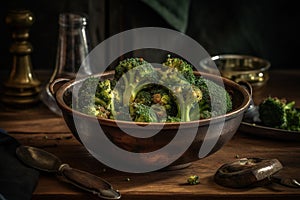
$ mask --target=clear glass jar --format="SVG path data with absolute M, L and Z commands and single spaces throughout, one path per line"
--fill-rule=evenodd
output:
M 84 14 L 70 13 L 61 13 L 59 16 L 59 29 L 56 60 L 55 68 L 52 75 L 50 79 L 43 89 L 41 95 L 41 99 L 44 104 L 48 106 L 50 110 L 59 115 L 61 115 L 61 110 L 57 105 L 55 99 L 51 93 L 49 89 L 49 84 L 53 81 L 58 78 L 68 78 L 72 79 L 76 77 L 76 74 L 80 68 L 81 75 L 89 75 L 92 73 L 89 65 L 81 66 L 81 65 L 90 51 L 90 40 L 89 34 L 87 28 L 87 18 Z

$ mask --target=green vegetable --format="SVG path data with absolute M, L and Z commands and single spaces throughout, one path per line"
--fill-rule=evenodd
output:
M 142 104 L 149 106 L 151 105 L 152 100 L 152 96 L 150 92 L 151 91 L 147 91 L 143 90 L 139 92 L 138 93 L 135 99 L 134 98 L 134 102 Z
M 148 109 L 151 109 L 151 112 L 155 113 L 156 117 L 155 121 L 153 116 L 151 116 L 150 119 L 147 119 L 147 117 L 142 117 L 145 119 L 150 120 L 149 122 L 166 122 L 168 116 L 176 116 L 177 114 L 176 103 L 174 99 L 171 95 L 169 90 L 166 88 L 160 85 L 152 84 L 150 84 L 142 90 L 138 92 L 134 101 L 130 106 L 130 112 L 131 116 L 134 121 L 140 121 L 141 117 L 141 115 L 148 113 L 146 112 L 138 112 L 137 108 L 140 108 L 136 105 L 142 104 L 148 107 Z
M 195 185 L 200 183 L 199 178 L 197 175 L 191 175 L 189 178 L 188 176 L 187 183 L 191 185 Z
M 300 131 L 300 111 L 299 111 L 295 109 L 291 109 L 287 111 L 286 112 L 286 123 L 281 126 L 281 128 L 293 131 Z
M 231 97 L 224 87 L 223 87 L 210 80 L 202 78 L 204 77 L 198 76 L 200 77 L 196 77 L 195 85 L 202 91 L 202 98 L 200 102 L 199 103 L 200 117 L 203 118 L 208 118 L 210 117 L 224 114 L 232 110 L 232 102 Z
M 189 85 L 190 86 L 184 85 L 181 92 L 182 94 L 182 101 L 180 104 L 179 112 L 180 112 L 181 121 L 191 121 L 195 120 L 200 119 L 200 114 L 198 104 L 201 101 L 202 97 L 202 93 L 200 89 L 198 87 Z M 192 113 L 194 111 L 196 111 L 196 114 L 195 112 L 193 116 Z
M 194 70 L 192 66 L 185 61 L 179 58 L 171 58 L 169 54 L 167 59 L 163 64 L 163 65 L 167 71 L 169 69 L 173 69 L 175 70 L 181 74 L 182 74 L 185 79 L 191 84 L 195 84 L 195 77 L 193 72 Z
M 171 122 L 169 123 L 175 122 L 179 122 L 182 120 L 180 118 L 176 117 L 168 116 L 166 122 Z
M 177 58 L 172 58 L 168 57 L 166 62 L 163 65 L 162 71 L 160 72 L 159 83 L 163 84 L 171 90 L 174 99 L 175 97 L 177 102 L 177 107 L 178 113 L 176 117 L 181 119 L 183 122 L 196 120 L 200 118 L 200 114 L 201 113 L 197 112 L 191 115 L 191 111 L 199 111 L 198 107 L 198 103 L 202 97 L 202 93 L 200 89 L 194 85 L 195 81 L 195 76 L 193 72 L 193 67 L 186 62 L 181 59 Z
M 111 102 L 112 97 L 111 94 L 111 84 L 109 79 L 107 79 L 103 81 L 99 81 L 97 87 L 95 97 L 95 104 L 98 105 L 98 104 L 102 106 L 107 109 L 108 106 Z
M 133 120 L 137 122 L 156 122 L 158 121 L 157 116 L 154 110 L 149 106 L 143 104 L 133 103 L 133 107 L 135 108 L 135 113 L 134 118 Z
M 88 78 L 82 83 L 82 84 L 79 90 L 78 95 L 78 99 L 76 109 L 84 113 L 91 115 L 97 116 L 99 112 L 96 108 L 95 103 L 95 92 L 94 90 L 96 85 L 99 83 L 99 79 L 92 77 Z M 104 104 L 105 104 L 104 100 L 103 103 Z M 99 104 L 101 103 L 99 102 L 98 102 Z
M 141 58 L 130 58 L 120 61 L 119 65 L 115 67 L 115 80 L 120 81 L 121 81 L 121 85 L 123 86 L 123 105 L 125 104 L 132 103 L 133 101 L 136 97 L 137 93 L 150 83 L 156 82 L 157 79 L 156 72 L 152 66 L 147 62 Z
M 267 97 L 259 106 L 259 117 L 262 123 L 267 126 L 276 128 L 280 128 L 288 130 L 296 131 L 300 131 L 300 112 L 293 106 L 295 106 L 295 102 L 294 101 L 288 102 L 284 99 L 280 99 L 276 97 Z
M 79 90 L 79 92 L 77 104 L 77 109 L 82 112 L 91 115 L 98 116 L 104 118 L 109 118 L 112 100 L 112 94 L 110 80 L 108 79 L 103 81 L 99 81 L 99 79 L 94 77 L 90 77 L 83 81 L 83 82 Z
M 115 70 L 115 74 L 113 80 L 102 80 L 92 77 L 86 79 L 79 90 L 76 109 L 84 113 L 105 118 L 129 121 L 132 120 L 138 122 L 186 122 L 223 114 L 232 110 L 232 104 L 230 96 L 225 89 L 213 82 L 200 77 L 195 77 L 192 66 L 181 59 L 168 57 L 164 63 L 162 69 L 158 70 L 154 69 L 150 64 L 141 58 L 130 58 L 120 61 Z M 292 113 L 288 116 L 294 119 L 294 114 Z M 212 108 L 212 102 L 214 102 L 214 111 Z M 226 101 L 224 103 L 224 96 Z

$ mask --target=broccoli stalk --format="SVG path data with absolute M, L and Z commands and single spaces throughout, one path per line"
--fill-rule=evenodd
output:
M 198 107 L 198 103 L 201 99 L 202 98 L 202 94 L 201 90 L 188 82 L 184 77 L 180 76 L 180 74 L 175 71 L 171 69 L 172 70 L 163 71 L 160 80 L 161 84 L 162 83 L 167 87 L 168 87 L 172 95 L 172 98 L 176 100 L 178 114 L 177 115 L 178 118 L 181 118 L 181 121 L 189 121 L 199 119 L 199 115 L 197 116 L 193 116 L 191 119 L 191 111 L 194 110 L 200 110 L 196 107 Z
M 170 118 L 168 118 L 172 121 L 176 121 L 179 117 L 183 121 L 189 121 L 199 119 L 199 111 L 197 115 L 196 113 L 198 112 L 194 112 L 195 115 L 191 115 L 192 111 L 198 110 L 198 103 L 202 97 L 202 92 L 198 88 L 194 86 L 195 82 L 195 76 L 193 72 L 193 67 L 189 64 L 183 60 L 179 58 L 171 58 L 169 55 L 167 59 L 163 64 L 162 69 L 160 72 L 160 79 L 159 83 L 163 84 L 171 90 L 173 96 L 176 100 L 177 108 L 178 113 L 175 120 Z
M 177 97 L 179 101 L 177 105 L 178 105 L 178 109 L 179 111 L 178 116 L 180 116 L 181 120 L 181 121 L 186 122 L 196 120 L 200 118 L 199 106 L 198 105 L 199 102 L 202 98 L 202 93 L 200 89 L 192 85 L 185 85 L 185 87 L 183 87 L 181 91 L 177 91 L 175 92 Z

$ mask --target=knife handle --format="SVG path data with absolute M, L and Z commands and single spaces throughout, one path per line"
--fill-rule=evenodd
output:
M 60 175 L 61 175 L 66 179 L 64 180 L 68 182 L 75 186 L 92 193 L 97 195 L 102 198 L 107 199 L 120 199 L 121 196 L 119 192 L 113 189 L 111 185 L 106 181 L 99 177 L 92 174 L 88 172 L 72 168 L 67 164 L 62 164 L 59 169 Z

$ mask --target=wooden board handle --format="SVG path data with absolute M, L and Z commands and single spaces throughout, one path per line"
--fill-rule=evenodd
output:
M 107 199 L 120 199 L 121 195 L 120 194 L 117 190 L 114 190 L 110 184 L 101 178 L 87 172 L 72 168 L 67 164 L 62 164 L 59 169 L 60 174 L 66 179 L 66 181 L 84 190 L 92 193 L 97 195 L 102 198 Z

